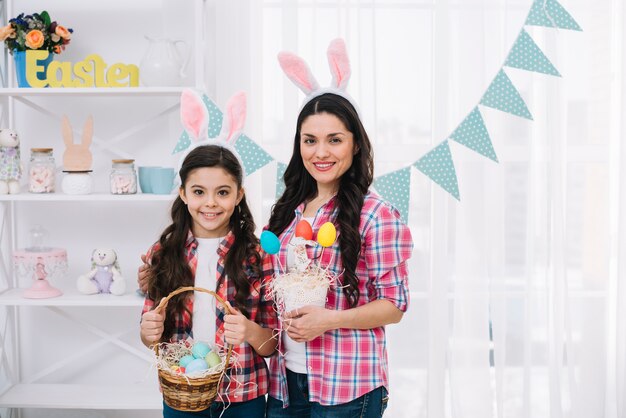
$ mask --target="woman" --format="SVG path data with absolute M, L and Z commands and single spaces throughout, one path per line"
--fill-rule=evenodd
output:
M 278 235 L 282 244 L 273 266 L 288 266 L 288 245 L 294 236 L 296 223 L 306 218 L 316 232 L 324 222 L 333 222 L 338 231 L 338 242 L 321 252 L 310 249 L 309 258 L 316 258 L 339 278 L 339 283 L 329 291 L 325 307 L 307 306 L 285 314 L 283 318 L 283 335 L 279 350 L 283 355 L 272 356 L 270 367 L 270 389 L 267 407 L 267 417 L 381 417 L 387 403 L 388 373 L 385 333 L 385 325 L 399 322 L 408 306 L 408 275 L 406 263 L 412 252 L 412 241 L 409 229 L 402 222 L 397 210 L 369 190 L 373 176 L 373 158 L 370 140 L 348 95 L 325 93 L 310 98 L 299 113 L 292 157 L 284 174 L 285 192 L 273 208 L 268 229 Z

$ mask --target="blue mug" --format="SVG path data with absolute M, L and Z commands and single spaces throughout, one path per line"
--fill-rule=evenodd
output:
M 176 172 L 174 168 L 161 167 L 157 167 L 150 171 L 150 184 L 151 192 L 155 194 L 170 194 L 174 187 L 174 183 Z
M 140 166 L 138 169 L 138 178 L 140 187 L 142 193 L 152 193 L 151 180 L 153 171 L 159 168 L 154 166 Z

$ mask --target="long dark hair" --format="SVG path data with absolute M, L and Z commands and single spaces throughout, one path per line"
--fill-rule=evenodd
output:
M 300 150 L 300 137 L 302 124 L 309 116 L 322 113 L 334 115 L 342 121 L 348 131 L 353 134 L 355 151 L 352 164 L 341 178 L 337 195 L 337 210 L 336 224 L 339 234 L 339 243 L 344 271 L 342 282 L 344 286 L 343 291 L 351 308 L 356 306 L 359 299 L 358 279 L 355 274 L 356 266 L 360 255 L 361 241 L 359 232 L 360 214 L 364 201 L 364 196 L 368 191 L 373 179 L 373 155 L 370 140 L 355 109 L 350 102 L 341 96 L 329 92 L 315 98 L 304 106 L 298 117 L 292 156 L 283 177 L 286 187 L 284 193 L 273 207 L 268 229 L 278 235 L 283 232 L 293 220 L 297 206 L 314 198 L 317 194 L 317 183 L 304 166 Z
M 160 248 L 153 254 L 150 269 L 149 295 L 157 302 L 181 286 L 193 286 L 194 278 L 185 256 L 185 246 L 189 231 L 192 227 L 192 218 L 183 200 L 178 196 L 172 205 L 171 212 L 172 223 L 164 230 L 159 239 Z M 254 234 L 255 225 L 244 195 L 231 216 L 229 226 L 236 238 L 225 257 L 225 273 L 233 281 L 236 292 L 234 298 L 236 307 L 248 316 L 246 301 L 250 293 L 250 284 L 247 275 L 261 277 L 260 255 L 257 250 L 258 240 Z M 189 174 L 195 169 L 207 167 L 218 167 L 223 169 L 235 179 L 239 191 L 242 187 L 243 179 L 243 170 L 235 155 L 227 148 L 217 145 L 204 145 L 196 148 L 187 155 L 180 170 L 181 187 L 184 188 Z M 168 302 L 162 340 L 169 340 L 173 333 L 176 313 L 185 310 L 185 299 L 190 295 L 184 292 Z M 251 271 L 244 270 L 245 261 L 250 261 Z

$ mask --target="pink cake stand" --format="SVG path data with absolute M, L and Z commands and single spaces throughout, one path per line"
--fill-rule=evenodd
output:
M 47 278 L 61 278 L 67 271 L 67 254 L 65 249 L 57 248 L 51 248 L 40 251 L 31 249 L 21 249 L 13 252 L 13 259 L 15 270 L 18 276 L 22 278 L 31 278 L 35 281 L 32 286 L 24 291 L 22 296 L 26 298 L 31 298 L 35 299 L 56 297 L 62 295 L 62 292 L 50 285 Z

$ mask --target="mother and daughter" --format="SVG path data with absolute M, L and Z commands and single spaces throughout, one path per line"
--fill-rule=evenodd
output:
M 184 158 L 179 173 L 182 186 L 171 210 L 172 223 L 148 251 L 137 277 L 140 287 L 146 294 L 140 329 L 141 340 L 149 347 L 162 341 L 177 341 L 192 337 L 221 345 L 232 344 L 240 366 L 231 369 L 231 377 L 245 384 L 232 389 L 222 385 L 218 399 L 204 412 L 181 412 L 164 404 L 164 417 L 192 416 L 221 417 L 382 417 L 388 400 L 388 372 L 385 325 L 400 321 L 409 304 L 407 263 L 413 246 L 409 229 L 391 205 L 369 190 L 373 179 L 373 156 L 371 143 L 359 117 L 355 103 L 345 91 L 351 73 L 343 40 L 334 40 L 327 51 L 334 84 L 328 88 L 320 88 L 305 62 L 293 54 L 281 53 L 278 59 L 287 76 L 305 92 L 306 98 L 297 120 L 292 155 L 284 175 L 285 191 L 272 210 L 267 228 L 281 240 L 281 251 L 271 256 L 262 251 L 254 234 L 255 225 L 245 198 L 243 165 L 231 144 L 243 126 L 242 105 L 229 101 L 223 132 L 229 132 L 227 142 L 207 143 L 201 139 Z M 275 308 L 263 288 L 281 268 L 289 267 L 288 245 L 294 237 L 297 222 L 306 218 L 315 232 L 326 222 L 332 222 L 338 230 L 338 241 L 324 251 L 323 261 L 341 282 L 329 290 L 325 307 L 306 306 L 277 318 Z M 165 313 L 153 311 L 158 302 L 180 286 L 199 286 L 215 290 L 233 309 L 232 315 L 213 308 L 196 293 L 183 294 L 169 303 Z M 200 140 L 205 134 L 206 121 L 185 109 L 185 92 L 180 105 L 186 130 Z M 308 249 L 310 258 L 315 258 L 315 249 Z M 269 371 L 264 357 L 269 357 Z

